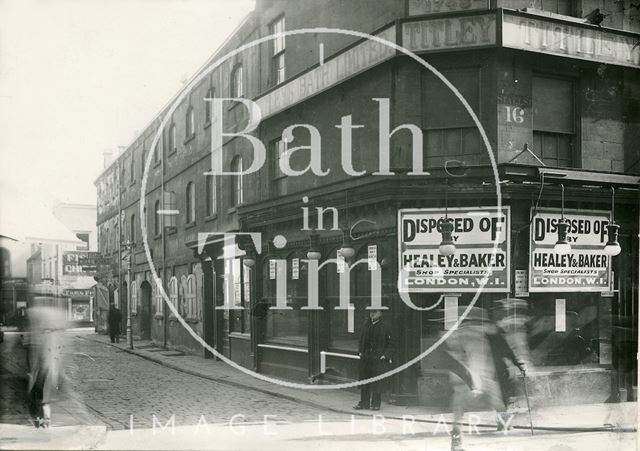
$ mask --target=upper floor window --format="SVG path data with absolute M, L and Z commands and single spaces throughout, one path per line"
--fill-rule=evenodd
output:
M 283 173 L 280 167 L 280 162 L 286 150 L 286 144 L 282 139 L 278 138 L 270 143 L 270 150 L 269 148 L 271 164 L 271 178 L 273 190 L 273 194 L 278 196 L 286 194 L 286 174 Z
M 206 99 L 213 99 L 214 97 L 214 90 L 211 88 L 208 89 L 205 99 L 205 123 L 207 124 L 211 122 L 212 116 L 212 105 L 211 101 Z
M 136 237 L 136 223 L 135 214 L 131 214 L 130 225 L 130 241 L 132 244 L 135 243 Z
M 215 215 L 217 212 L 217 198 L 216 179 L 214 175 L 209 175 L 205 177 L 206 181 L 206 215 L 209 217 Z
M 145 162 L 146 153 L 146 149 L 143 147 L 141 151 L 141 155 L 140 170 L 141 178 L 144 174 L 144 172 L 146 161 Z
M 285 79 L 285 36 L 282 34 L 285 30 L 285 19 L 284 16 L 275 21 L 270 26 L 270 34 L 277 36 L 272 40 L 271 51 L 271 74 L 273 82 L 276 85 L 282 83 Z
M 172 123 L 169 128 L 168 137 L 168 144 L 169 154 L 173 153 L 173 152 L 177 151 L 176 129 L 175 123 Z
M 186 117 L 186 138 L 189 138 L 195 135 L 195 115 L 193 107 L 189 107 Z
M 574 93 L 573 82 L 568 79 L 542 76 L 533 76 L 532 99 L 533 133 L 533 152 L 543 161 L 545 165 L 563 167 L 572 167 L 575 163 L 575 138 Z
M 89 233 L 81 232 L 80 233 L 76 233 L 76 237 L 80 240 L 84 243 L 79 245 L 75 248 L 78 250 L 89 250 Z
M 155 236 L 156 236 L 160 235 L 161 227 L 161 219 L 159 211 L 160 209 L 160 200 L 156 200 L 155 204 L 154 205 L 154 230 Z
M 425 157 L 425 167 L 441 166 L 447 159 L 456 158 L 472 165 L 479 164 L 484 154 L 481 137 L 473 120 L 455 94 L 442 83 L 435 75 L 429 73 L 424 75 L 422 95 L 423 115 L 422 126 L 424 133 Z M 481 70 L 477 68 L 464 68 L 466 69 L 442 70 L 443 75 L 455 86 L 477 115 L 481 117 L 480 104 L 480 92 Z
M 242 64 L 238 64 L 233 70 L 231 75 L 231 79 L 230 88 L 231 96 L 235 98 L 239 98 L 244 96 L 243 81 L 243 68 Z
M 232 177 L 231 198 L 231 205 L 234 206 L 239 205 L 243 203 L 243 177 L 242 173 L 243 169 L 243 162 L 241 156 L 237 156 L 232 160 L 231 167 L 231 171 L 235 173 Z
M 192 182 L 188 182 L 186 190 L 186 220 L 187 224 L 193 223 L 195 220 L 195 184 Z
M 135 180 L 135 155 L 133 151 L 131 152 L 130 171 L 130 181 L 132 184 Z
M 11 272 L 11 254 L 9 250 L 5 248 L 0 248 L 0 281 L 12 277 Z
M 138 286 L 136 281 L 134 279 L 131 284 L 131 296 L 130 294 L 131 300 L 131 313 L 136 314 L 137 314 L 138 294 Z

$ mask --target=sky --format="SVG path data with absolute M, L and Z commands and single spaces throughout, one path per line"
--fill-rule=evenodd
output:
M 58 201 L 96 204 L 94 181 L 103 169 L 103 151 L 110 149 L 116 156 L 118 146 L 127 146 L 133 141 L 135 132 L 143 129 L 168 101 L 220 45 L 255 5 L 252 0 L 0 0 L 0 219 L 10 217 L 16 222 L 36 220 L 27 213 L 48 210 Z

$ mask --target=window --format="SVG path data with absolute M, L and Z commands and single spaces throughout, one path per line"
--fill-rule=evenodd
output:
M 533 130 L 533 151 L 547 166 L 570 167 L 574 166 L 574 153 L 575 131 L 573 84 L 571 80 L 550 77 L 534 76 L 532 92 Z
M 575 14 L 572 7 L 572 0 L 542 0 L 539 5 L 541 10 L 564 15 L 573 15 Z
M 176 196 L 175 192 L 171 191 L 165 191 L 164 194 L 163 209 L 169 212 L 173 212 L 177 211 L 177 203 Z M 163 226 L 170 229 L 170 231 L 175 230 L 177 225 L 176 214 L 169 214 L 163 215 Z
M 211 101 L 206 100 L 207 99 L 213 99 L 214 97 L 214 92 L 212 88 L 208 88 L 210 89 L 208 90 L 205 98 L 205 124 L 209 124 L 210 123 L 212 118 Z
M 232 160 L 231 167 L 231 171 L 235 173 L 232 177 L 231 198 L 231 205 L 235 206 L 239 205 L 243 203 L 243 177 L 242 173 L 243 169 L 243 164 L 241 156 L 237 156 Z
M 88 250 L 89 248 L 89 233 L 76 233 L 76 237 L 80 240 L 83 241 L 83 244 L 77 246 L 76 250 Z
M 178 279 L 174 276 L 169 279 L 168 290 L 169 300 L 171 304 L 177 311 L 178 307 Z M 172 311 L 171 316 L 175 316 Z
M 195 134 L 195 115 L 193 107 L 189 106 L 186 117 L 186 139 L 188 139 L 194 136 Z
M 130 182 L 132 185 L 135 181 L 135 156 L 132 150 L 131 154 L 130 167 Z
M 217 200 L 216 183 L 216 179 L 214 175 L 205 176 L 206 182 L 206 213 L 207 217 L 211 217 L 217 213 Z
M 157 285 L 162 283 L 161 279 L 159 279 L 153 283 L 153 293 L 155 304 L 156 310 L 155 312 L 156 316 L 163 316 L 163 305 L 164 301 L 162 295 L 162 289 Z
M 186 220 L 187 224 L 191 224 L 191 223 L 195 222 L 195 184 L 192 182 L 188 182 L 186 190 Z
M 131 304 L 131 313 L 133 314 L 137 314 L 138 293 L 138 289 L 137 282 L 134 280 L 131 284 L 131 290 L 130 294 L 131 298 L 130 300 Z
M 170 154 L 177 151 L 176 129 L 175 124 L 172 123 L 169 129 L 168 139 L 168 143 L 169 153 Z
M 131 244 L 135 244 L 136 234 L 136 228 L 135 215 L 131 214 L 130 225 L 130 233 L 129 235 Z
M 143 146 L 141 153 L 140 171 L 141 177 L 141 179 L 144 174 L 145 166 L 146 162 L 145 160 L 146 154 L 146 150 Z
M 243 68 L 242 64 L 238 64 L 231 73 L 230 90 L 231 96 L 235 98 L 239 98 L 244 96 L 243 83 Z
M 231 277 L 232 284 L 225 284 L 225 290 L 228 286 L 232 291 L 226 295 L 231 296 L 230 303 L 235 306 L 243 307 L 243 310 L 229 310 L 229 327 L 232 332 L 243 333 L 250 333 L 250 319 L 249 315 L 251 302 L 250 300 L 251 294 L 251 273 L 251 269 L 243 265 L 241 259 L 236 259 L 229 259 L 225 260 L 225 277 Z
M 283 173 L 280 168 L 280 161 L 286 150 L 286 143 L 281 139 L 277 139 L 272 141 L 269 149 L 271 158 L 271 168 L 272 190 L 273 195 L 280 196 L 286 194 L 286 174 Z
M 196 302 L 196 280 L 195 276 L 191 273 L 186 279 L 184 283 L 184 293 L 186 305 L 186 317 L 189 319 L 197 319 Z
M 273 84 L 277 85 L 281 83 L 285 80 L 285 36 L 282 34 L 285 30 L 285 18 L 282 17 L 272 23 L 270 27 L 270 34 L 278 36 L 272 40 L 271 65 L 271 72 Z
M 470 115 L 455 94 L 434 75 L 430 73 L 424 75 L 423 84 L 423 121 L 425 153 L 425 167 L 432 167 L 442 165 L 444 161 L 453 157 L 457 157 L 469 164 L 478 164 L 484 153 L 481 137 Z M 443 70 L 443 74 L 459 91 L 480 118 L 480 90 L 481 70 L 476 68 L 469 69 Z
M 154 163 L 159 163 L 161 155 L 162 149 L 163 136 L 160 136 L 158 140 L 154 149 L 152 149 L 154 156 Z
M 0 281 L 7 279 L 12 277 L 11 268 L 11 255 L 9 250 L 5 248 L 0 248 Z
M 159 236 L 161 231 L 161 219 L 159 211 L 160 209 L 160 201 L 158 200 L 157 199 L 154 205 L 154 232 L 155 236 Z

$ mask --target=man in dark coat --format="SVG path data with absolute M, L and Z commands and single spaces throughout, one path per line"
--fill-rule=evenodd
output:
M 119 309 L 112 303 L 110 306 L 108 314 L 108 322 L 109 332 L 110 338 L 112 343 L 119 342 L 120 330 L 122 318 L 122 315 Z
M 384 373 L 388 370 L 392 360 L 392 341 L 390 329 L 386 323 L 382 320 L 382 310 L 372 310 L 370 313 L 370 318 L 365 322 L 359 343 L 360 369 L 360 380 L 367 379 Z M 364 409 L 379 410 L 381 402 L 381 393 L 385 388 L 385 380 L 381 380 L 368 384 L 361 386 L 361 398 L 359 403 L 353 407 L 358 410 Z

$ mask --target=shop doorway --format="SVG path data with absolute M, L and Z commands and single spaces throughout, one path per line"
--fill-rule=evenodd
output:
M 151 340 L 151 313 L 152 309 L 151 300 L 152 299 L 151 292 L 151 286 L 147 281 L 143 281 L 140 287 L 141 304 L 140 325 L 140 336 L 142 340 Z

